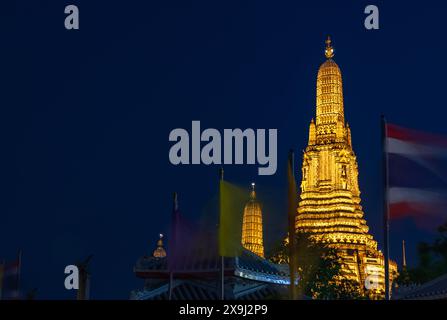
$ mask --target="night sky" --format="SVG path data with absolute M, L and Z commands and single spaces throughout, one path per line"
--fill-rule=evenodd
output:
M 266 244 L 270 245 L 285 235 L 286 159 L 289 148 L 297 150 L 297 175 L 300 179 L 301 153 L 307 143 L 309 122 L 315 113 L 316 72 L 324 59 L 324 40 L 328 34 L 332 35 L 336 61 L 341 68 L 344 84 L 345 114 L 352 130 L 353 145 L 358 159 L 363 206 L 371 231 L 382 247 L 381 217 L 380 134 L 380 114 L 384 113 L 391 123 L 447 135 L 446 73 L 445 6 L 436 1 L 412 3 L 407 1 L 306 1 L 137 1 L 30 1 L 9 0 L 0 5 L 0 137 L 1 144 L 0 258 L 13 261 L 19 248 L 23 250 L 22 288 L 26 291 L 38 287 L 37 298 L 73 298 L 76 292 L 64 290 L 64 268 L 93 253 L 91 297 L 95 299 L 127 299 L 131 290 L 141 288 L 144 283 L 133 276 L 132 269 L 137 257 L 153 252 L 159 232 L 168 233 L 172 193 L 177 190 L 182 213 L 191 219 L 205 219 L 216 213 L 205 210 L 217 192 L 218 166 L 191 165 L 174 167 L 168 160 L 169 132 L 176 127 L 190 130 L 192 120 L 200 120 L 203 128 L 278 128 L 278 170 L 275 176 L 257 176 L 257 165 L 224 166 L 226 179 L 248 188 L 251 181 L 256 181 L 259 199 L 264 202 Z M 433 233 L 418 230 L 412 221 L 402 221 L 391 225 L 391 257 L 401 263 L 400 241 L 406 239 L 410 266 L 416 263 L 416 243 L 433 238 Z M 64 27 L 64 7 L 74 3 L 80 8 L 80 31 L 67 31 Z M 369 31 L 364 28 L 364 7 L 369 4 L 378 5 L 380 12 L 380 30 Z

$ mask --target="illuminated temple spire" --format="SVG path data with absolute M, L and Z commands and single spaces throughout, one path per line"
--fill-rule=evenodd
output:
M 334 52 L 329 36 L 326 44 L 325 55 L 327 59 L 320 67 L 318 72 L 317 79 L 316 108 L 316 123 L 318 136 L 315 143 L 333 142 L 337 141 L 342 142 L 346 139 L 344 116 L 343 93 L 341 72 L 338 66 L 332 58 L 334 57 Z
M 314 240 L 327 244 L 338 251 L 344 258 L 345 265 L 344 270 L 346 276 L 362 284 L 368 275 L 365 270 L 374 267 L 383 274 L 383 256 L 377 249 L 377 243 L 369 233 L 362 209 L 358 181 L 358 169 L 356 157 L 352 148 L 351 137 L 351 130 L 345 121 L 343 96 L 342 77 L 340 69 L 333 59 L 334 53 L 330 37 L 326 41 L 325 53 L 326 59 L 321 65 L 317 74 L 316 97 L 316 118 L 310 122 L 308 145 L 303 156 L 301 192 L 297 213 L 295 226 L 297 231 L 309 233 Z M 381 279 L 380 289 L 384 287 L 383 275 Z
M 330 59 L 334 57 L 334 50 L 331 44 L 332 41 L 331 40 L 330 36 L 328 36 L 326 41 L 326 45 L 325 54 L 326 58 Z
M 360 242 L 375 250 L 377 248 L 377 244 L 368 233 L 368 229 L 360 203 L 360 193 L 358 185 L 358 171 L 356 157 L 351 146 L 351 136 L 349 126 L 345 125 L 344 114 L 342 82 L 341 70 L 332 58 L 334 56 L 330 38 L 327 39 L 325 54 L 327 59 L 320 67 L 317 74 L 316 111 L 316 121 L 311 121 L 309 132 L 309 143 L 303 158 L 303 174 L 301 186 L 301 199 L 296 220 L 296 228 L 313 232 L 320 239 L 325 242 Z
M 251 183 L 250 198 L 245 206 L 244 210 L 242 230 L 242 243 L 243 247 L 249 250 L 262 257 L 264 257 L 263 234 L 262 213 L 261 204 L 256 200 L 255 184 Z
M 153 257 L 158 258 L 162 258 L 166 257 L 166 252 L 163 246 L 163 234 L 161 234 L 159 235 L 159 239 L 157 242 L 157 247 L 153 252 Z

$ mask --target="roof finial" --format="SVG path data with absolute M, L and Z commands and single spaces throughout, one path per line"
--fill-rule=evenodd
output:
M 330 36 L 328 36 L 326 42 L 325 40 L 326 46 L 325 51 L 325 55 L 327 59 L 330 59 L 334 57 L 334 50 L 331 44 L 331 40 Z
M 253 181 L 251 184 L 250 197 L 250 199 L 254 199 L 252 200 L 256 199 L 255 184 Z
M 158 258 L 162 258 L 166 257 L 166 252 L 163 246 L 163 234 L 160 233 L 159 235 L 159 239 L 157 242 L 157 247 L 153 252 L 153 257 Z
M 159 235 L 159 239 L 157 243 L 158 246 L 163 246 L 163 240 L 162 242 L 163 236 L 164 235 L 160 233 Z

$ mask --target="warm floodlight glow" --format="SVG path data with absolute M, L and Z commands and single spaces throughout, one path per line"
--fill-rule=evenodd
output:
M 317 78 L 316 107 L 316 118 L 310 122 L 308 146 L 303 155 L 301 190 L 299 204 L 295 221 L 296 231 L 309 233 L 315 241 L 326 244 L 337 251 L 343 260 L 343 272 L 346 278 L 362 283 L 371 276 L 378 281 L 375 293 L 384 292 L 385 285 L 384 276 L 384 254 L 377 249 L 377 242 L 370 233 L 362 210 L 358 180 L 358 167 L 355 153 L 352 148 L 351 137 L 351 131 L 345 119 L 343 94 L 342 77 L 340 69 L 333 59 L 333 48 L 329 37 L 326 42 L 326 55 L 327 59 L 319 68 Z M 390 261 L 390 272 L 391 278 L 397 271 L 397 267 L 395 262 Z M 365 287 L 361 286 L 361 291 L 365 293 Z
M 161 232 L 159 235 L 159 239 L 157 242 L 157 247 L 153 252 L 153 257 L 158 258 L 162 258 L 166 257 L 166 252 L 163 246 L 163 242 L 162 237 L 163 239 L 163 235 Z
M 246 204 L 244 210 L 242 230 L 242 243 L 243 247 L 249 250 L 262 257 L 264 257 L 263 234 L 262 210 L 260 204 L 256 198 L 256 193 L 254 189 L 255 183 L 253 182 L 251 183 L 252 189 L 249 195 L 249 200 Z

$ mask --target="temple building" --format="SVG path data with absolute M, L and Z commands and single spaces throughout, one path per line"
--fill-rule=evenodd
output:
M 358 165 L 352 146 L 350 127 L 345 120 L 342 81 L 342 77 L 340 69 L 334 60 L 334 50 L 328 37 L 325 50 L 326 60 L 319 68 L 317 78 L 316 105 L 316 117 L 310 121 L 308 144 L 303 155 L 301 193 L 297 213 L 295 226 L 297 231 L 309 233 L 315 241 L 326 244 L 330 247 L 335 248 L 343 259 L 343 273 L 346 278 L 358 281 L 361 285 L 361 291 L 373 294 L 383 294 L 385 286 L 384 267 L 384 257 L 377 247 L 377 243 L 369 232 L 362 208 L 358 180 Z M 390 276 L 392 279 L 397 271 L 396 264 L 390 261 Z
M 256 198 L 255 185 L 253 182 L 251 185 L 250 198 L 246 205 L 244 209 L 242 229 L 242 246 L 248 250 L 256 254 L 261 257 L 265 257 L 264 256 L 262 213 L 261 205 Z
M 447 274 L 445 274 L 423 284 L 412 284 L 399 286 L 394 288 L 394 292 L 392 296 L 394 300 L 447 300 Z
M 261 245 L 250 249 L 243 248 L 239 256 L 222 258 L 219 254 L 217 230 L 197 229 L 184 219 L 179 219 L 182 232 L 189 240 L 183 238 L 180 246 L 181 250 L 173 256 L 173 248 L 172 244 L 165 250 L 161 234 L 156 248 L 151 255 L 145 255 L 139 258 L 134 267 L 134 272 L 137 277 L 144 280 L 143 288 L 131 291 L 130 299 L 135 300 L 218 300 L 223 298 L 229 300 L 253 300 L 278 299 L 287 294 L 287 288 L 290 282 L 287 270 L 263 258 L 262 231 L 254 244 Z M 248 215 L 261 216 L 260 205 L 256 200 L 253 187 L 250 198 L 245 208 Z M 178 213 L 178 203 L 175 197 L 174 210 Z M 246 221 L 254 221 L 255 225 L 260 222 L 256 219 Z M 250 239 L 248 243 L 254 243 Z M 255 248 L 258 252 L 252 252 Z

